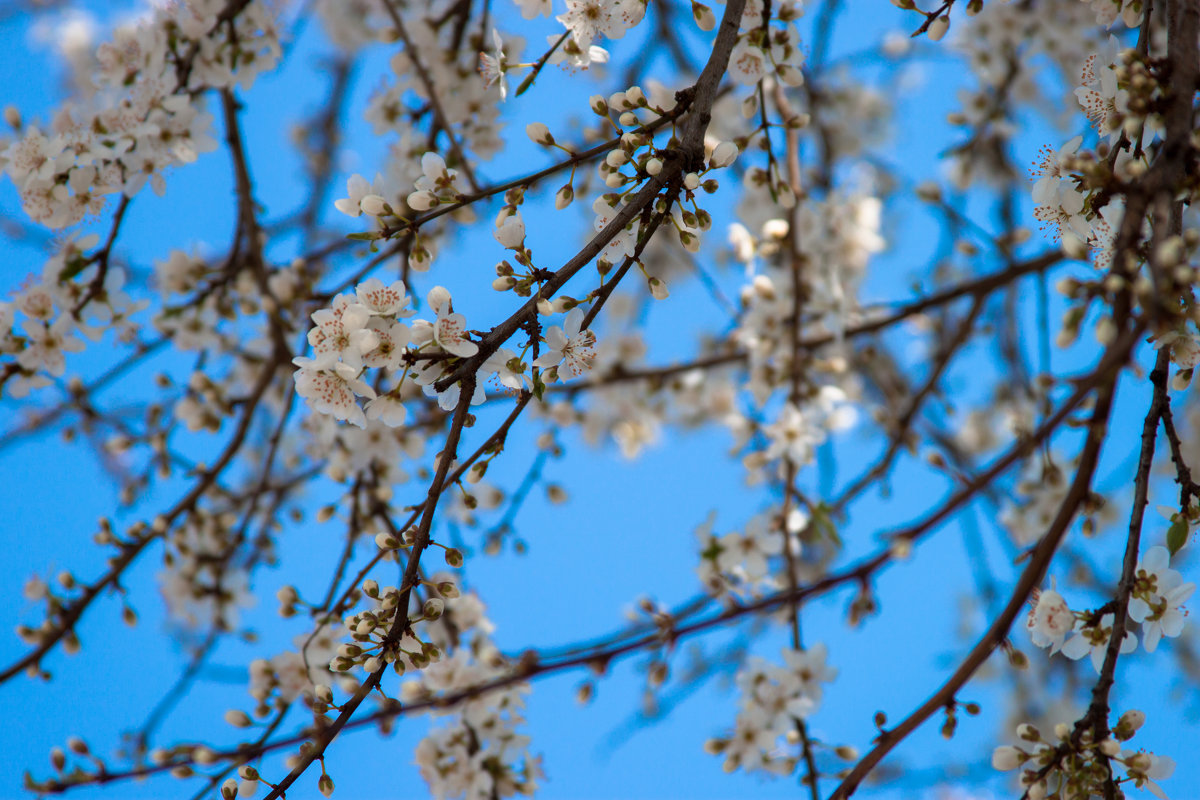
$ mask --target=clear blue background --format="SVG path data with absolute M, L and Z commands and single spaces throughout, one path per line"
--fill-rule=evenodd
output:
M 625 610 L 643 593 L 672 606 L 696 594 L 694 528 L 716 509 L 718 533 L 732 529 L 771 501 L 767 492 L 744 488 L 742 467 L 728 458 L 729 434 L 665 429 L 661 441 L 630 463 L 610 444 L 591 449 L 568 433 L 568 459 L 548 463 L 545 476 L 569 488 L 569 504 L 548 508 L 536 492 L 516 521 L 529 553 L 471 558 L 465 575 L 487 604 L 499 645 L 509 653 L 589 639 L 622 628 Z M 963 611 L 975 589 L 964 537 L 981 536 L 1003 597 L 1016 574 L 1010 547 L 995 532 L 996 508 L 980 502 L 877 580 L 881 612 L 853 631 L 842 624 L 851 595 L 843 591 L 804 607 L 804 640 L 829 643 L 831 663 L 841 671 L 810 727 L 817 738 L 869 749 L 876 709 L 897 722 L 936 688 L 970 647 L 996 607 Z M 663 693 L 671 711 L 663 721 L 639 718 L 642 680 L 637 657 L 617 663 L 588 707 L 573 699 L 584 672 L 539 680 L 529 698 L 529 729 L 547 772 L 542 798 L 692 798 L 801 796 L 796 780 L 722 774 L 721 760 L 702 753 L 703 740 L 728 731 L 736 714 L 736 696 L 725 678 Z M 78 628 L 85 650 L 74 658 L 57 651 L 44 662 L 55 681 L 16 680 L 0 687 L 11 721 L 0 730 L 0 797 L 19 797 L 22 770 L 49 775 L 48 751 L 74 733 L 85 736 L 96 752 L 110 755 L 175 681 L 187 657 L 168 632 L 155 580 L 161 548 L 143 554 L 124 582 L 142 622 L 128 629 L 113 597 L 96 604 Z M 5 625 L 37 621 L 39 611 L 20 595 L 25 578 L 70 569 L 86 579 L 101 573 L 103 553 L 89 543 L 99 515 L 111 513 L 115 487 L 88 447 L 49 432 L 0 448 L 0 534 L 7 577 L 0 585 Z M 235 740 L 221 718 L 225 708 L 250 708 L 244 664 L 287 648 L 304 623 L 275 616 L 274 590 L 285 581 L 317 592 L 340 546 L 338 523 L 309 522 L 280 540 L 281 570 L 255 574 L 258 607 L 247 613 L 257 642 L 222 645 L 182 703 L 158 728 L 156 744 L 205 739 L 218 746 Z M 283 70 L 262 77 L 243 98 L 251 167 L 268 220 L 283 217 L 304 201 L 303 173 L 285 145 L 291 126 L 317 107 L 328 84 L 318 57 L 329 48 L 312 22 L 294 43 Z M 887 788 L 863 786 L 861 797 L 935 797 L 961 783 L 977 796 L 1016 794 L 987 764 L 993 745 L 1009 739 L 1008 709 L 995 682 L 975 681 L 959 699 L 983 703 L 981 718 L 961 718 L 958 737 L 947 743 L 932 720 L 886 760 Z M 122 252 L 142 274 L 173 248 L 221 253 L 233 227 L 229 160 L 220 150 L 168 175 L 167 197 L 139 194 L 122 235 Z M 1178 799 L 1200 791 L 1200 766 L 1189 763 L 1197 716 L 1195 687 L 1174 682 L 1175 641 L 1155 654 L 1123 658 L 1113 696 L 1116 708 L 1143 707 L 1151 721 L 1133 743 L 1176 758 L 1180 769 L 1163 787 Z M 918 58 L 896 100 L 886 161 L 911 180 L 930 176 L 934 158 L 963 134 L 942 123 L 969 77 L 947 58 L 945 43 Z M 331 747 L 327 764 L 340 796 L 417 797 L 427 794 L 411 756 L 429 721 L 403 718 L 390 739 L 365 731 L 345 735 Z M 566 76 L 551 67 L 530 93 L 502 107 L 515 157 L 483 165 L 480 175 L 496 181 L 546 161 L 522 134 L 526 121 L 540 119 L 569 139 L 565 117 L 542 117 L 551 107 L 586 115 L 586 95 L 618 89 L 615 74 Z M 0 27 L 2 99 L 33 119 L 47 117 L 61 93 L 61 71 L 20 14 Z M 843 528 L 847 562 L 877 548 L 877 534 L 921 517 L 947 494 L 945 484 L 911 460 L 892 477 L 890 497 L 868 496 Z M 884 233 L 892 249 L 872 262 L 863 301 L 903 301 L 937 244 L 937 227 L 916 205 L 889 207 Z M 487 327 L 508 307 L 490 293 L 470 293 L 499 255 L 484 226 L 441 254 L 432 273 L 418 277 L 413 292 L 420 297 L 435 283 L 448 284 L 473 327 Z M 689 333 L 722 324 L 721 310 L 696 283 L 676 286 L 648 317 L 651 364 L 693 353 Z M 1098 485 L 1121 514 L 1126 511 L 1138 432 L 1149 392 L 1127 379 Z M 373 174 L 383 149 L 360 116 L 390 53 L 376 48 L 356 74 L 334 198 L 351 172 Z M 876 46 L 885 33 L 915 28 L 914 19 L 884 3 L 844 9 L 830 51 L 831 61 Z M 873 461 L 878 441 L 862 422 L 823 453 L 824 485 L 840 485 Z M 488 477 L 512 491 L 536 455 L 527 445 L 545 423 L 524 418 Z M 578 233 L 555 237 L 527 210 L 531 241 L 548 264 L 569 255 L 591 223 L 586 203 L 559 219 L 578 219 Z M 41 269 L 46 236 L 6 245 L 3 275 L 7 292 Z M 133 798 L 190 797 L 196 786 L 163 778 L 71 794 Z M 191 362 L 164 357 L 101 396 L 107 408 L 143 398 L 154 370 L 186 372 Z M 975 358 L 958 363 L 947 383 L 958 396 L 977 397 L 977 384 L 997 377 Z M 500 29 L 540 43 L 554 22 L 524 23 L 505 0 L 494 7 Z M 684 642 L 673 662 L 678 675 L 695 644 L 712 654 L 745 638 L 742 628 Z M 1069 138 L 1030 119 L 1015 157 L 1028 164 L 1038 146 Z M 1093 675 L 1086 662 L 1071 680 L 1059 660 L 1052 680 L 1082 706 Z M 1093 562 L 1112 574 L 1120 563 L 1118 533 L 1088 544 Z M 72 372 L 96 376 L 112 358 L 110 341 L 69 362 Z M 167 483 L 140 501 L 141 515 L 178 497 L 181 484 Z M 781 630 L 754 640 L 753 652 L 776 660 L 787 639 Z M 485 410 L 465 446 L 472 450 L 508 407 Z M 12 184 L 0 182 L 0 216 L 22 220 Z M 312 509 L 338 498 L 338 487 L 317 482 L 307 495 Z M 872 80 L 893 68 L 878 59 L 854 57 L 854 67 Z M 6 664 L 25 651 L 14 634 L 0 632 L 0 659 Z M 1092 351 L 1087 343 L 1055 358 L 1055 366 L 1088 364 Z M 609 46 L 617 64 L 640 45 L 641 31 Z M 720 248 L 729 209 L 717 201 L 712 252 Z M 317 797 L 315 770 L 288 793 L 296 798 Z M 728 296 L 736 297 L 740 270 L 716 272 Z M 19 406 L 6 399 L 0 407 L 5 430 L 20 418 Z M 1149 513 L 1145 541 L 1160 541 L 1166 524 Z M 1150 502 L 1172 502 L 1174 494 L 1164 481 Z M 1043 658 L 1017 630 L 1013 639 L 1035 659 Z M 330 208 L 327 218 L 348 231 L 357 229 Z M 198 456 L 209 446 L 205 437 L 192 437 Z M 1067 437 L 1060 452 L 1074 453 L 1078 439 Z M 104 18 L 122 11 L 92 3 Z M 800 22 L 807 42 L 814 14 Z M 403 490 L 416 499 L 422 491 L 416 482 Z M 1036 235 L 1027 252 L 1049 246 Z M 971 198 L 988 225 L 984 200 Z M 702 59 L 704 37 L 691 36 Z M 914 345 L 896 337 L 898 352 Z M 965 777 L 947 765 L 965 763 Z

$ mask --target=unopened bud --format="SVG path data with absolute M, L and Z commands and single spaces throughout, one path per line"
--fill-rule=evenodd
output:
M 543 145 L 553 145 L 554 139 L 545 124 L 540 122 L 531 122 L 526 127 L 527 136 L 534 142 Z
M 555 196 L 555 206 L 556 210 L 561 210 L 567 207 L 573 201 L 574 195 L 573 187 L 570 183 L 559 189 Z
M 939 41 L 944 37 L 950 26 L 950 20 L 948 15 L 942 15 L 935 19 L 930 25 L 927 31 L 928 38 L 933 41 Z
M 714 29 L 716 25 L 716 17 L 712 10 L 708 6 L 694 2 L 692 4 L 692 15 L 699 29 L 706 32 Z
M 245 728 L 250 726 L 252 722 L 249 716 L 243 711 L 235 709 L 230 709 L 225 712 L 224 718 L 227 724 L 239 728 Z
M 373 216 L 382 216 L 391 213 L 391 207 L 381 196 L 374 194 L 368 194 L 361 199 L 360 203 L 360 207 L 363 213 Z

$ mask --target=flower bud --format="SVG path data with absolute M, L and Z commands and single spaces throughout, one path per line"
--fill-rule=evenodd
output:
M 1018 767 L 1023 762 L 1025 754 L 1014 746 L 1002 746 L 995 749 L 992 756 L 992 764 L 995 769 L 1001 771 L 1009 771 Z
M 597 94 L 592 96 L 589 101 L 589 104 L 592 111 L 599 116 L 607 117 L 609 113 L 609 108 L 607 103 L 603 97 Z
M 361 199 L 360 203 L 360 207 L 363 212 L 371 216 L 382 216 L 391 213 L 391 209 L 388 203 L 380 196 L 376 194 L 368 194 Z
M 607 154 L 605 161 L 610 167 L 617 168 L 628 162 L 628 157 L 624 150 L 618 149 L 614 149 Z
M 927 30 L 927 35 L 931 41 L 940 41 L 949 29 L 950 23 L 949 16 L 944 14 L 933 21 Z
M 427 620 L 436 620 L 442 615 L 444 608 L 444 601 L 439 598 L 432 598 L 424 602 L 422 612 Z
M 714 29 L 716 24 L 716 18 L 713 12 L 708 6 L 696 2 L 692 2 L 692 15 L 699 29 L 706 32 Z
M 548 146 L 554 144 L 554 139 L 548 128 L 544 123 L 538 122 L 531 122 L 526 127 L 526 135 L 535 143 Z
M 555 206 L 556 210 L 561 210 L 567 207 L 573 201 L 574 195 L 573 187 L 570 183 L 559 189 L 555 196 Z
M 233 800 L 237 797 L 238 791 L 238 782 L 232 778 L 228 778 L 222 785 L 220 789 L 222 800 Z
M 407 204 L 413 209 L 417 211 L 423 211 L 431 208 L 438 204 L 438 199 L 435 194 L 427 190 L 419 190 L 409 194 L 406 199 Z
M 777 73 L 781 82 L 790 87 L 798 87 L 804 85 L 804 76 L 801 70 L 789 64 L 784 64 L 777 67 Z
M 710 162 L 711 168 L 723 168 L 732 164 L 739 154 L 739 149 L 735 143 L 728 141 L 721 141 L 713 150 Z
M 1139 710 L 1128 710 L 1119 718 L 1118 725 L 1119 732 L 1127 735 L 1118 738 L 1129 739 L 1145 722 L 1146 717 L 1145 713 Z
M 334 788 L 334 783 L 328 774 L 322 774 L 319 779 L 318 784 L 318 789 L 323 796 L 327 798 L 333 794 Z
M 525 237 L 525 225 L 519 214 L 514 216 L 509 216 L 495 229 L 494 236 L 498 242 L 507 249 L 519 249 L 523 244 Z
M 243 711 L 235 709 L 230 709 L 225 712 L 224 718 L 226 723 L 234 727 L 241 728 L 249 727 L 252 723 L 248 715 Z

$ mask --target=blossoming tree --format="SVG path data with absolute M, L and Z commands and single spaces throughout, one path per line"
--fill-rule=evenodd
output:
M 635 725 L 649 724 L 695 688 L 731 677 L 732 692 L 693 741 L 696 769 L 792 777 L 815 800 L 903 786 L 907 742 L 927 728 L 965 742 L 953 758 L 991 766 L 954 779 L 1038 799 L 1162 795 L 1180 754 L 1141 744 L 1155 725 L 1124 676 L 1141 667 L 1194 680 L 1200 672 L 1186 622 L 1190 533 L 1200 519 L 1197 424 L 1187 390 L 1200 353 L 1194 197 L 1200 190 L 1194 101 L 1200 75 L 1200 5 L 1188 0 L 985 0 L 847 5 L 833 0 L 506 0 L 178 0 L 99 21 L 45 1 L 20 4 L 5 26 L 39 26 L 62 58 L 67 89 L 55 108 L 6 107 L 0 157 L 12 213 L 3 228 L 16 262 L 0 310 L 0 385 L 4 452 L 19 453 L 50 431 L 64 436 L 62 463 L 41 472 L 64 493 L 83 452 L 107 474 L 112 506 L 92 531 L 60 530 L 56 508 L 37 512 L 55 530 L 36 575 L 13 576 L 28 602 L 5 604 L 17 636 L 0 671 L 5 690 L 73 680 L 113 618 L 159 618 L 186 657 L 148 722 L 107 753 L 77 730 L 24 777 L 33 794 L 127 792 L 136 779 L 176 777 L 197 797 L 333 795 L 342 773 L 376 796 L 423 779 L 434 797 L 498 798 L 554 790 L 554 768 L 525 709 L 543 685 L 566 675 L 585 704 L 623 664 L 644 695 Z M 845 655 L 891 607 L 911 622 L 925 598 L 967 598 L 962 617 L 939 619 L 942 657 L 907 677 L 881 710 L 843 704 L 894 673 L 882 654 L 865 677 Z M 153 215 L 189 174 L 232 172 L 197 208 L 233 226 L 214 240 L 164 238 Z M 640 560 L 671 576 L 632 595 L 625 627 L 598 627 L 581 611 L 594 583 L 616 581 Z M 290 106 L 290 140 L 253 113 L 267 83 L 295 69 L 321 84 L 316 111 Z M 625 460 L 682 449 L 635 513 L 639 530 L 613 533 L 635 493 L 605 459 L 614 446 Z M 204 719 L 201 684 L 218 653 L 239 685 L 217 718 L 167 737 L 163 718 Z M 574 587 L 550 593 L 524 556 L 567 536 L 612 544 L 552 566 Z M 575 634 L 568 642 L 503 638 L 514 595 L 529 618 L 562 607 Z M 367 731 L 417 730 L 420 742 L 366 777 L 353 739 Z M 290 145 L 302 192 L 263 179 Z M 889 594 L 890 578 L 925 564 L 939 577 Z M 947 577 L 946 538 L 965 548 L 966 578 Z M 699 437 L 729 464 L 697 464 L 686 448 Z M 572 510 L 572 496 L 599 487 L 595 512 Z M 669 539 L 691 554 L 683 562 L 658 555 Z M 14 487 L 3 502 L 15 519 L 27 502 Z M 111 682 L 138 682 L 140 656 Z M 497 559 L 520 579 L 488 578 Z

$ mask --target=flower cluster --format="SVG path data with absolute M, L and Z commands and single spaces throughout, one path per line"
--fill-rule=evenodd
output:
M 231 525 L 231 515 L 198 508 L 169 533 L 163 569 L 158 576 L 161 591 L 171 617 L 192 629 L 213 626 L 226 630 L 234 630 L 238 624 L 240 609 L 253 606 L 255 597 L 249 592 L 249 572 L 232 558 L 238 545 L 236 532 Z
M 795 768 L 797 756 L 778 745 L 781 738 L 792 743 L 797 720 L 805 720 L 817 711 L 823 698 L 823 684 L 833 682 L 838 671 L 826 664 L 827 648 L 822 642 L 804 650 L 783 649 L 783 665 L 776 665 L 756 657 L 738 674 L 736 681 L 742 699 L 734 730 L 730 736 L 708 740 L 706 751 L 724 756 L 724 770 L 730 772 L 739 769 L 783 775 L 790 774 Z
M 1163 637 L 1178 637 L 1183 630 L 1185 612 L 1180 606 L 1195 592 L 1196 584 L 1191 582 L 1184 583 L 1179 572 L 1169 568 L 1170 555 L 1166 547 L 1156 546 L 1148 549 L 1136 568 L 1135 581 L 1128 605 L 1129 618 L 1142 625 L 1144 648 L 1153 653 Z M 1039 647 L 1049 647 L 1051 654 L 1059 651 L 1075 661 L 1089 654 L 1093 665 L 1099 673 L 1111 639 L 1115 616 L 1111 613 L 1073 612 L 1059 592 L 1052 588 L 1035 594 L 1026 625 L 1034 644 Z M 1126 630 L 1120 649 L 1121 654 L 1136 650 L 1138 637 Z
M 743 532 L 732 531 L 718 537 L 713 532 L 713 521 L 711 517 L 695 531 L 701 550 L 701 563 L 698 570 L 702 582 L 708 590 L 719 593 L 728 588 L 774 588 L 786 583 L 774 577 L 779 570 L 772 570 L 771 560 L 783 553 L 785 547 L 790 547 L 793 556 L 799 556 L 800 546 L 795 535 L 807 520 L 801 512 L 796 512 L 789 517 L 787 535 L 780 531 L 777 514 L 758 514 L 748 521 Z
M 1169 568 L 1170 554 L 1166 547 L 1154 546 L 1147 550 L 1136 568 L 1134 588 L 1130 598 L 1128 610 L 1130 618 L 1142 625 L 1144 648 L 1153 653 L 1162 637 L 1175 638 L 1182 633 L 1186 613 L 1181 606 L 1194 592 L 1197 585 L 1193 582 L 1184 582 L 1179 572 Z
M 787 386 L 787 378 L 796 367 L 793 329 L 801 324 L 794 320 L 798 305 L 805 323 L 802 329 L 805 334 L 832 334 L 839 339 L 847 326 L 859 320 L 857 292 L 871 256 L 884 248 L 884 242 L 880 235 L 881 205 L 877 198 L 856 196 L 808 203 L 794 211 L 795 226 L 781 219 L 767 220 L 756 238 L 742 225 L 731 226 L 730 237 L 736 256 L 746 264 L 749 279 L 741 294 L 745 310 L 734 338 L 749 353 L 751 377 L 747 387 L 761 405 L 774 391 Z M 791 241 L 808 266 L 798 279 L 786 265 L 792 255 L 786 248 Z
M 296 357 L 296 390 L 319 413 L 365 428 L 371 418 L 393 427 L 403 425 L 408 414 L 402 402 L 413 385 L 420 387 L 427 396 L 435 397 L 443 410 L 453 410 L 459 402 L 460 386 L 457 382 L 440 391 L 433 384 L 452 372 L 462 360 L 477 356 L 480 346 L 468 336 L 465 316 L 454 311 L 449 290 L 437 286 L 428 293 L 427 305 L 436 315 L 433 320 L 416 319 L 407 325 L 400 320 L 413 314 L 402 281 L 386 286 L 377 279 L 369 279 L 358 286 L 355 293 L 335 296 L 332 306 L 312 313 L 315 325 L 307 336 L 315 357 Z M 563 326 L 552 326 L 544 332 L 545 350 L 532 364 L 546 370 L 544 382 L 553 382 L 560 373 L 575 378 L 590 369 L 594 355 L 595 334 L 582 328 L 583 310 L 577 307 L 568 312 Z M 485 380 L 494 374 L 503 387 L 518 391 L 528 386 L 524 356 L 502 346 L 479 365 L 471 404 L 482 403 L 486 396 Z M 369 368 L 379 369 L 392 385 L 386 390 L 365 380 Z M 365 408 L 359 405 L 357 397 L 368 398 Z
M 517 794 L 532 796 L 542 775 L 540 758 L 529 751 L 530 738 L 519 730 L 525 721 L 523 713 L 527 684 L 517 683 L 508 687 L 474 694 L 451 708 L 431 711 L 434 718 L 441 720 L 418 745 L 415 760 L 434 797 L 480 800 Z M 438 622 L 430 623 L 429 636 L 444 649 L 455 648 L 452 655 L 424 669 L 417 678 L 403 683 L 401 698 L 404 703 L 430 702 L 437 709 L 437 700 L 511 675 L 514 668 L 498 651 L 489 635 L 493 629 L 476 595 L 468 594 L 446 601 L 444 615 Z
M 1090 726 L 1078 731 L 1064 722 L 1055 727 L 1054 736 L 1057 741 L 1047 740 L 1036 726 L 1026 723 L 1019 725 L 1016 732 L 1021 744 L 1001 746 L 995 749 L 992 758 L 993 767 L 1001 772 L 1021 768 L 1020 782 L 1027 798 L 1037 800 L 1048 797 L 1083 798 L 1102 796 L 1111 784 L 1113 766 L 1118 765 L 1126 771 L 1127 779 L 1139 788 L 1144 787 L 1163 800 L 1167 797 L 1155 781 L 1171 777 L 1175 767 L 1173 759 L 1141 751 L 1122 750 L 1122 743 L 1132 738 L 1145 721 L 1145 713 L 1135 710 L 1124 712 L 1111 732 L 1111 737 L 1096 742 Z
M 347 634 L 347 630 L 335 621 L 321 626 L 312 634 L 305 633 L 294 638 L 295 649 L 282 652 L 269 659 L 259 659 L 251 662 L 249 693 L 258 704 L 253 713 L 258 719 L 267 716 L 273 707 L 284 707 L 302 696 L 310 703 L 322 699 L 325 690 L 337 679 L 343 681 L 343 689 L 352 693 L 358 684 L 352 676 L 331 672 L 328 666 L 337 651 L 339 643 Z M 227 720 L 236 725 L 237 711 L 233 710 L 226 715 Z M 294 588 L 280 591 L 294 593 Z
M 212 118 L 190 97 L 205 88 L 248 87 L 259 73 L 272 68 L 281 51 L 269 4 L 252 1 L 226 24 L 221 18 L 224 4 L 210 0 L 159 6 L 151 22 L 120 27 L 96 52 L 92 79 L 99 90 L 93 97 L 99 107 L 62 107 L 46 130 L 34 124 L 21 126 L 21 136 L 0 152 L 0 165 L 18 187 L 23 207 L 34 220 L 50 227 L 66 227 L 101 211 L 109 194 L 135 195 L 149 180 L 158 194 L 165 192 L 163 173 L 168 167 L 195 161 L 198 155 L 217 147 L 211 132 Z
M 754 85 L 768 76 L 774 76 L 787 86 L 800 86 L 803 82 L 803 75 L 800 69 L 804 61 L 804 54 L 800 46 L 798 33 L 793 22 L 803 14 L 799 0 L 785 0 L 772 6 L 770 20 L 781 24 L 777 27 L 764 26 L 763 16 L 765 4 L 762 0 L 747 0 L 739 27 L 741 32 L 730 56 L 729 75 L 735 81 L 744 85 Z

